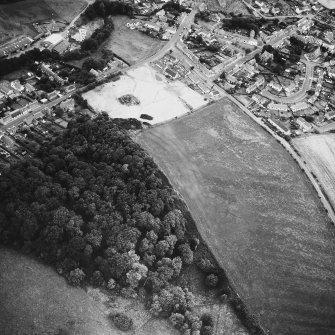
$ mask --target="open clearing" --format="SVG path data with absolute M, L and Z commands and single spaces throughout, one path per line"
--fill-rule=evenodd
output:
M 86 292 L 82 289 L 72 287 L 68 285 L 65 280 L 52 269 L 30 258 L 8 249 L 0 248 L 0 335 L 19 335 L 44 334 L 53 335 L 60 329 L 68 330 L 71 335 L 120 335 L 125 334 L 111 325 L 106 316 L 110 312 L 123 312 L 133 318 L 135 331 L 133 335 L 146 335 L 150 333 L 160 335 L 178 335 L 177 331 L 165 320 L 153 318 L 140 302 L 119 298 L 112 301 L 104 294 L 94 289 L 90 289 Z
M 71 22 L 82 10 L 86 7 L 87 1 L 83 0 L 44 0 L 57 14 L 61 20 L 63 20 L 67 22 Z
M 269 329 L 273 334 L 302 335 L 311 334 L 324 335 L 335 334 L 335 247 L 334 228 L 330 223 L 313 188 L 291 157 L 275 140 L 250 118 L 227 100 L 222 100 L 183 118 L 141 132 L 137 137 L 138 142 L 145 147 L 183 197 L 197 224 L 199 231 L 221 265 L 226 271 L 233 285 L 251 311 L 255 312 L 265 329 Z
M 329 9 L 335 9 L 335 0 L 318 0 L 319 3 Z
M 111 325 L 106 316 L 111 312 L 123 312 L 132 318 L 134 322 L 134 330 L 129 334 L 136 335 L 176 335 L 180 334 L 167 320 L 153 317 L 140 301 L 107 295 L 96 289 L 88 288 L 87 291 L 67 285 L 66 281 L 51 268 L 42 264 L 31 258 L 5 248 L 0 248 L 0 335 L 27 335 L 36 334 L 55 335 L 59 329 L 68 330 L 70 335 L 120 335 L 125 334 Z M 228 304 L 217 303 L 217 299 L 203 289 L 203 277 L 200 278 L 192 272 L 186 275 L 192 283 L 186 283 L 195 293 L 195 310 L 199 315 L 210 312 L 216 322 L 215 334 L 247 335 L 247 333 Z
M 235 14 L 239 14 L 246 15 L 250 14 L 247 8 L 242 1 L 243 0 L 218 0 L 218 1 L 220 5 L 224 10 L 224 11 L 228 13 L 232 12 Z
M 123 59 L 131 65 L 154 54 L 164 46 L 166 42 L 151 37 L 143 33 L 136 30 L 131 30 L 124 25 L 131 20 L 126 16 L 119 16 L 113 16 L 113 20 L 115 28 L 107 42 L 103 46 L 103 48 L 113 51 L 117 55 Z
M 294 145 L 300 153 L 303 159 L 308 165 L 311 171 L 315 174 L 330 200 L 334 209 L 335 207 L 335 134 L 325 134 L 321 135 L 314 135 L 292 139 Z
M 26 1 L 17 2 L 0 6 L 0 44 L 8 40 L 16 37 L 20 35 L 25 34 L 33 37 L 37 35 L 37 32 L 32 25 L 32 23 L 37 21 L 51 19 L 58 19 L 59 17 L 45 1 L 41 0 L 24 0 Z
M 158 73 L 149 66 L 142 66 L 142 67 L 130 70 L 116 82 L 112 82 L 99 86 L 83 95 L 90 105 L 98 111 L 106 111 L 113 118 L 136 118 L 140 120 L 140 115 L 143 113 L 152 116 L 153 120 L 148 122 L 152 124 L 158 123 L 187 113 L 190 109 L 186 106 L 185 102 L 194 109 L 204 106 L 207 103 L 201 95 L 190 88 L 180 81 L 170 82 L 162 75 Z M 131 106 L 123 105 L 118 101 L 118 98 L 129 93 L 139 99 L 140 104 Z

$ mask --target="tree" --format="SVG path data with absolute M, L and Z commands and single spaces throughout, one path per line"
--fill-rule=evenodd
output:
M 57 117 L 62 117 L 64 115 L 64 111 L 61 107 L 57 107 L 56 106 L 55 113 Z
M 185 243 L 183 244 L 181 244 L 178 248 L 179 252 L 181 253 L 181 257 L 184 264 L 189 265 L 193 263 L 193 253 L 189 245 L 190 244 Z
M 216 287 L 218 283 L 219 280 L 217 275 L 213 274 L 209 274 L 206 278 L 205 282 L 208 287 Z
M 114 325 L 119 329 L 123 331 L 128 331 L 132 329 L 133 327 L 133 320 L 125 314 L 123 313 L 116 313 L 114 314 L 110 314 L 110 316 L 109 316 Z
M 72 270 L 69 275 L 69 281 L 73 286 L 77 286 L 81 285 L 81 284 L 85 277 L 85 273 L 79 268 L 75 268 L 77 269 Z

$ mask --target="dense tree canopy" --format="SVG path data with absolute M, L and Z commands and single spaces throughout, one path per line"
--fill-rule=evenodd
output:
M 20 246 L 27 252 L 32 253 L 50 263 L 54 264 L 59 272 L 67 276 L 71 283 L 79 285 L 84 278 L 99 286 L 115 282 L 120 286 L 136 289 L 144 280 L 148 289 L 158 292 L 179 275 L 183 263 L 187 265 L 193 263 L 193 255 L 185 235 L 185 218 L 176 205 L 176 194 L 162 179 L 161 174 L 156 165 L 137 144 L 133 142 L 125 131 L 104 114 L 93 120 L 81 118 L 71 122 L 65 133 L 41 147 L 36 159 L 19 163 L 1 176 L 0 191 L 0 234 L 2 243 Z

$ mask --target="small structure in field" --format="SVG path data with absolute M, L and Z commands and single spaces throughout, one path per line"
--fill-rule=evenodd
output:
M 129 106 L 135 105 L 139 105 L 141 101 L 134 96 L 130 94 L 125 94 L 127 95 L 124 95 L 119 98 L 118 99 L 121 104 Z

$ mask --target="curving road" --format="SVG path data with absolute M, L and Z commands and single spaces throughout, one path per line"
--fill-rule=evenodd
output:
M 310 88 L 312 81 L 315 64 L 306 61 L 302 61 L 306 66 L 306 72 L 304 81 L 300 90 L 297 92 L 289 96 L 285 97 L 280 97 L 271 93 L 266 89 L 262 91 L 262 95 L 274 101 L 281 103 L 296 103 L 300 101 L 306 97 L 306 93 Z

